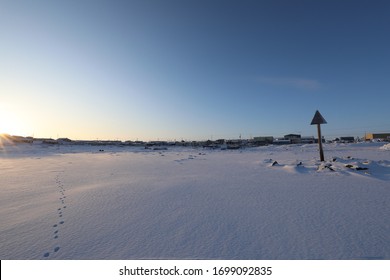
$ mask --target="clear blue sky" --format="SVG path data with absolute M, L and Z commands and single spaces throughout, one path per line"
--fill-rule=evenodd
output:
M 40 137 L 68 137 L 74 139 L 166 140 L 235 138 L 267 135 L 280 136 L 290 133 L 300 133 L 305 136 L 316 135 L 316 128 L 309 124 L 317 108 L 329 123 L 323 126 L 324 137 L 331 138 L 337 136 L 362 136 L 366 132 L 390 132 L 390 1 L 291 1 L 265 0 L 251 1 L 175 0 L 104 1 L 94 0 L 56 1 L 2 0 L 0 4 L 0 131 Z

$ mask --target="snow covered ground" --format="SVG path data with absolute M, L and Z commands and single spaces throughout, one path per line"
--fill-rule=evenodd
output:
M 44 146 L 26 144 L 0 147 L 0 259 L 385 259 L 390 259 L 390 149 L 382 143 L 362 143 L 358 144 L 324 144 L 326 163 L 319 163 L 317 145 L 270 146 L 240 150 L 212 150 L 174 147 L 162 151 L 148 150 L 132 147 Z

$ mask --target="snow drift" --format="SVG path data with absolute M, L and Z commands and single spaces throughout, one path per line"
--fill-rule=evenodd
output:
M 0 259 L 390 259 L 390 155 L 388 150 L 379 148 L 384 144 L 364 144 L 333 144 L 324 146 L 326 162 L 318 162 L 317 145 L 272 146 L 230 151 L 178 148 L 158 151 L 135 148 L 104 147 L 104 151 L 98 147 L 20 145 L 1 148 L 0 167 Z

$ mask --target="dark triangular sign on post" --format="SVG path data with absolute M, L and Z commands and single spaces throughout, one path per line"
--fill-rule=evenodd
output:
M 311 125 L 318 124 L 325 124 L 327 123 L 325 119 L 323 117 L 318 110 L 317 110 L 312 120 Z
M 322 144 L 321 127 L 320 129 L 321 124 L 326 124 L 327 122 L 319 112 L 318 110 L 317 110 L 312 120 L 311 125 L 317 124 L 318 140 L 320 156 L 320 160 L 323 161 L 324 161 L 324 155 L 323 151 Z

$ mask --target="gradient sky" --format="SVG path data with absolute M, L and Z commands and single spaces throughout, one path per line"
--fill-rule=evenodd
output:
M 96 0 L 38 1 L 0 0 L 0 131 L 27 136 L 81 139 L 160 140 L 189 140 L 249 137 L 271 135 L 275 137 L 290 133 L 299 133 L 306 136 L 316 135 L 316 127 L 309 124 L 317 108 L 329 123 L 321 127 L 326 138 L 341 136 L 363 136 L 365 132 L 390 132 L 390 1 L 293 1 L 263 0 L 253 1 L 173 0 L 102 1 Z

